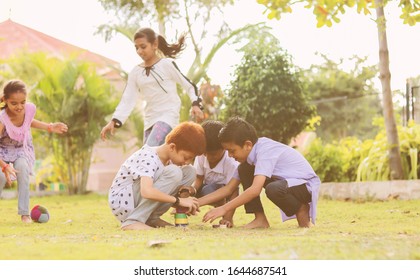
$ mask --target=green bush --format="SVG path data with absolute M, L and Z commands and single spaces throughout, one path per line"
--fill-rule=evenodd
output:
M 359 163 L 364 150 L 363 143 L 355 137 L 347 137 L 338 142 L 323 144 L 322 140 L 318 138 L 313 141 L 310 146 L 307 153 L 305 156 L 321 179 L 322 182 L 345 182 L 354 181 L 356 178 L 357 167 Z
M 300 80 L 300 75 L 292 61 L 292 57 L 280 47 L 278 43 L 274 42 L 267 42 L 263 45 L 254 44 L 251 48 L 247 48 L 240 65 L 236 68 L 232 82 L 231 80 L 230 88 L 223 100 L 225 104 L 225 108 L 222 112 L 222 118 L 225 120 L 238 115 L 254 125 L 260 137 L 264 136 L 283 143 L 289 143 L 291 138 L 300 133 L 314 114 L 314 107 L 309 104 L 307 95 Z
M 322 182 L 341 181 L 343 180 L 343 165 L 342 156 L 338 146 L 334 146 L 336 145 L 327 144 L 324 146 L 321 139 L 317 137 L 312 143 L 307 154 L 305 156 L 312 166 L 314 170 L 320 178 Z
M 352 137 L 343 138 L 342 140 L 324 144 L 321 139 L 317 138 L 311 144 L 305 156 L 323 182 L 375 181 L 383 181 L 390 180 L 390 173 L 388 152 L 389 148 L 382 119 L 375 120 L 375 125 L 379 126 L 380 130 L 374 139 L 369 139 L 362 141 L 356 138 Z M 420 142 L 420 125 L 410 122 L 407 127 L 398 126 L 400 150 L 403 164 L 404 179 L 418 179 L 420 175 L 420 168 L 418 163 Z
M 420 141 L 420 125 L 410 122 L 407 127 L 403 127 L 399 128 L 400 150 L 402 157 L 404 174 L 406 175 L 407 179 L 418 179 L 420 175 L 420 166 L 418 165 Z

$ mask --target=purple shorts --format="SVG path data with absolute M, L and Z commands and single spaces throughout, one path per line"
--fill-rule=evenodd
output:
M 165 139 L 167 135 L 172 129 L 168 124 L 164 122 L 158 121 L 151 127 L 144 132 L 144 139 L 143 143 L 149 146 L 159 146 L 165 143 Z

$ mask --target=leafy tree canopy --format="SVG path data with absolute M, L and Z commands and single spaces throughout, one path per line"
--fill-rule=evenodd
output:
M 364 12 L 366 14 L 370 14 L 370 9 L 375 10 L 376 14 L 376 22 L 378 31 L 379 47 L 379 77 L 382 85 L 383 105 L 383 114 L 385 120 L 389 151 L 389 159 L 392 179 L 403 179 L 403 170 L 398 141 L 398 133 L 394 113 L 390 81 L 391 74 L 389 68 L 389 55 L 386 31 L 386 20 L 384 14 L 384 7 L 390 1 L 386 0 L 302 0 L 295 1 L 287 0 L 256 0 L 260 3 L 266 6 L 270 11 L 269 18 L 280 18 L 280 13 L 292 12 L 291 6 L 297 3 L 301 3 L 306 4 L 305 8 L 312 9 L 317 21 L 317 26 L 321 27 L 325 25 L 332 26 L 333 21 L 337 23 L 340 21 L 338 17 L 339 12 L 344 15 L 346 8 L 356 7 L 358 13 Z M 413 25 L 420 21 L 420 0 L 399 0 L 399 6 L 402 12 L 401 17 L 406 24 Z
M 375 136 L 376 128 L 372 125 L 372 119 L 376 116 L 381 113 L 381 109 L 379 97 L 379 92 L 374 88 L 373 79 L 375 79 L 378 71 L 376 66 L 365 66 L 365 59 L 354 56 L 349 62 L 354 63 L 353 68 L 347 71 L 343 70 L 343 58 L 338 63 L 328 59 L 325 55 L 321 55 L 325 62 L 319 65 L 312 65 L 309 70 L 305 71 L 304 77 L 308 87 L 308 92 L 317 108 L 317 114 L 321 117 L 320 126 L 317 130 L 317 134 L 324 140 L 330 141 L 340 139 L 347 136 L 356 136 L 360 139 L 364 139 Z
M 258 3 L 266 6 L 269 11 L 267 15 L 269 19 L 280 19 L 282 13 L 292 13 L 292 5 L 299 3 L 304 3 L 306 9 L 311 9 L 316 17 L 318 27 L 327 26 L 332 26 L 333 22 L 338 23 L 340 22 L 339 15 L 345 13 L 345 8 L 356 8 L 357 12 L 367 15 L 371 13 L 370 10 L 375 8 L 375 0 L 302 0 L 298 1 L 286 0 L 257 0 Z M 414 25 L 418 22 L 420 22 L 420 1 L 418 0 L 410 1 L 412 0 L 399 0 L 399 6 L 401 9 L 401 13 L 400 18 L 404 20 L 404 24 Z M 384 1 L 385 4 L 390 1 Z
M 248 44 L 243 48 L 244 56 L 241 63 L 235 71 L 234 77 L 229 90 L 225 99 L 226 107 L 224 114 L 225 119 L 234 116 L 241 116 L 254 125 L 258 132 L 259 136 L 264 136 L 288 144 L 291 138 L 295 136 L 302 131 L 305 127 L 309 118 L 313 115 L 313 108 L 309 106 L 307 98 L 304 94 L 301 82 L 289 55 L 285 51 L 281 49 L 278 42 L 272 38 L 268 37 L 263 37 L 260 41 L 254 40 L 254 44 Z
M 55 122 L 60 121 L 66 123 L 69 127 L 68 133 L 61 135 L 51 135 L 39 137 L 35 137 L 35 143 L 44 146 L 44 152 L 52 149 L 56 163 L 59 168 L 61 181 L 67 186 L 70 194 L 80 194 L 85 193 L 93 146 L 96 142 L 101 129 L 106 123 L 105 118 L 112 112 L 116 105 L 116 100 L 112 97 L 114 89 L 106 79 L 98 74 L 94 65 L 72 58 L 63 61 L 49 56 L 43 52 L 33 54 L 24 54 L 5 62 L 10 68 L 4 73 L 0 72 L 0 76 L 18 78 L 24 81 L 31 91 L 28 95 L 28 99 L 32 101 L 37 107 L 36 119 L 46 122 Z M 40 154 L 41 158 L 46 155 Z
M 113 12 L 118 18 L 117 22 L 110 22 L 100 26 L 98 32 L 105 35 L 105 39 L 109 41 L 115 33 L 120 33 L 126 36 L 131 40 L 131 37 L 139 26 L 138 27 L 139 22 L 149 21 L 161 24 L 159 32 L 163 35 L 165 35 L 165 24 L 186 16 L 182 13 L 183 9 L 183 6 L 188 7 L 195 5 L 200 12 L 201 18 L 208 18 L 213 9 L 218 9 L 228 4 L 233 4 L 233 0 L 184 0 L 184 6 L 180 0 L 99 0 L 105 10 L 109 12 Z

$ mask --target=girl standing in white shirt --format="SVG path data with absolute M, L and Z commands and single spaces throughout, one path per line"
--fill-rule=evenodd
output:
M 158 35 L 150 28 L 141 28 L 134 34 L 134 43 L 137 52 L 144 62 L 134 67 L 129 74 L 127 84 L 121 100 L 114 113 L 112 120 L 101 130 L 101 137 L 104 141 L 108 132 L 114 134 L 115 128 L 119 128 L 127 119 L 134 108 L 139 94 L 145 104 L 143 112 L 144 126 L 145 130 L 143 143 L 152 146 L 157 146 L 163 144 L 166 136 L 179 122 L 181 101 L 177 91 L 177 84 L 180 84 L 187 93 L 191 100 L 191 116 L 197 120 L 203 119 L 203 113 L 200 108 L 200 100 L 197 88 L 189 79 L 182 74 L 176 64 L 171 58 L 175 58 L 177 54 L 183 50 L 184 46 L 185 37 L 181 36 L 176 44 L 168 44 L 162 36 Z M 159 50 L 164 57 L 158 55 Z

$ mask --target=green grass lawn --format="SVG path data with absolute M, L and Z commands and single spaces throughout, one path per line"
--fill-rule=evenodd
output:
M 108 207 L 106 196 L 92 194 L 84 196 L 69 196 L 63 195 L 31 198 L 31 207 L 37 204 L 43 205 L 49 210 L 51 217 L 49 222 L 44 224 L 23 224 L 17 214 L 17 200 L 0 200 L 1 215 L 0 220 L 0 260 L 132 260 L 137 259 L 176 260 L 207 260 L 277 259 L 328 260 L 334 259 L 343 260 L 420 260 L 420 200 L 409 201 L 393 200 L 382 202 L 350 202 L 321 199 L 318 204 L 318 218 L 316 226 L 308 229 L 298 228 L 295 219 L 282 224 L 278 208 L 263 196 L 263 203 L 271 225 L 270 229 L 246 230 L 239 227 L 252 220 L 253 216 L 245 214 L 243 208 L 238 209 L 235 216 L 235 229 L 213 229 L 210 224 L 201 223 L 201 218 L 209 208 L 203 206 L 200 215 L 189 217 L 189 225 L 186 229 L 174 227 L 147 231 L 120 231 L 119 223 L 113 216 Z M 162 217 L 168 221 L 173 222 L 173 216 L 167 213 Z M 158 246 L 149 246 L 156 241 L 166 242 Z

